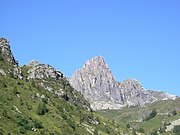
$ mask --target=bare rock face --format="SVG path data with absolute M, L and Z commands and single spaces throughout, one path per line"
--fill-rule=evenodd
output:
M 134 79 L 130 79 L 126 80 L 121 83 L 120 84 L 120 89 L 122 97 L 122 99 L 126 102 L 127 102 L 128 105 L 137 105 L 142 106 L 146 104 L 147 103 L 153 102 L 154 100 L 154 98 L 153 98 L 151 93 L 144 89 L 138 80 Z
M 18 65 L 18 63 L 15 59 L 11 51 L 10 47 L 10 43 L 7 39 L 3 38 L 0 38 L 0 59 L 3 63 L 5 65 L 10 65 L 11 68 L 7 69 L 5 66 L 1 66 L 5 68 L 4 71 L 2 68 L 1 70 L 1 74 L 5 76 L 5 75 L 10 74 L 14 75 L 14 76 L 19 78 L 22 79 L 21 70 Z
M 96 110 L 101 109 L 105 109 L 110 108 L 108 109 L 122 108 L 122 106 L 124 106 L 122 98 L 121 100 L 121 95 L 119 89 L 119 85 L 117 81 L 114 78 L 110 70 L 103 57 L 101 56 L 97 56 L 86 62 L 82 69 L 78 70 L 72 77 L 70 80 L 70 84 L 77 90 L 79 91 L 84 95 L 85 99 L 89 100 L 90 104 L 92 109 Z
M 17 64 L 11 52 L 10 46 L 9 42 L 10 43 L 7 39 L 3 38 L 0 38 L 0 49 L 3 56 L 6 61 L 10 64 L 16 65 Z
M 116 98 L 117 95 L 111 92 L 113 91 L 118 93 L 119 92 L 118 90 L 119 88 L 118 83 L 117 83 L 112 75 L 112 74 L 104 60 L 103 57 L 99 56 L 97 57 L 95 57 L 91 60 L 87 61 L 83 68 L 79 70 L 74 74 L 70 80 L 70 85 L 71 83 L 73 87 L 79 91 L 81 91 L 86 99 L 100 100 L 105 101 L 114 100 L 114 101 L 119 99 L 119 97 Z
M 54 68 L 51 66 L 47 64 L 40 64 L 36 61 L 34 60 L 32 61 L 25 66 L 29 67 L 28 74 L 28 79 L 56 79 L 63 78 L 63 74 L 59 71 L 58 71 Z
M 158 96 L 157 97 L 153 96 L 152 92 L 148 91 L 142 87 L 142 85 L 137 80 L 133 79 L 129 79 L 122 82 L 121 83 L 116 81 L 111 72 L 103 57 L 101 56 L 97 56 L 86 62 L 83 67 L 74 73 L 73 75 L 69 80 L 71 85 L 78 91 L 90 102 L 92 109 L 96 110 L 105 109 L 119 109 L 123 107 L 128 105 L 129 106 L 133 105 L 134 106 L 138 105 L 139 106 L 143 106 L 147 103 L 151 103 L 158 100 L 162 100 L 163 99 Z M 166 95 L 167 99 L 172 99 L 171 96 L 167 96 Z M 159 95 L 163 96 L 162 94 Z
M 76 72 L 75 73 L 70 80 L 70 83 L 74 88 L 82 93 L 86 99 L 90 101 L 91 105 L 91 106 L 94 110 L 105 109 L 118 109 L 123 107 L 126 105 L 140 105 L 144 104 L 150 100 L 148 96 L 148 93 L 145 93 L 145 91 L 137 80 L 127 80 L 121 83 L 117 82 L 113 76 L 110 70 L 103 57 L 101 56 L 97 56 L 86 62 L 82 69 L 81 69 Z

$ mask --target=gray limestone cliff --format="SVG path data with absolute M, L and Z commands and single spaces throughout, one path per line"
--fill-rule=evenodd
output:
M 113 76 L 107 64 L 102 56 L 97 56 L 86 62 L 82 68 L 75 72 L 71 78 L 70 79 L 70 83 L 75 89 L 83 94 L 86 99 L 90 102 L 92 109 L 96 110 L 103 109 L 119 109 L 123 107 L 128 105 L 129 106 L 133 105 L 134 106 L 138 105 L 139 106 L 143 106 L 147 103 L 150 103 L 161 99 L 158 96 L 155 97 L 152 93 L 153 92 L 148 91 L 142 87 L 142 86 L 137 80 L 133 79 L 129 79 L 122 82 L 117 82 Z M 166 98 L 171 100 L 171 97 Z

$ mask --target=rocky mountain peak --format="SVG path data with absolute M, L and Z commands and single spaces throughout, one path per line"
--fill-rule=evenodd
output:
M 96 56 L 86 62 L 84 66 L 84 67 L 89 66 L 95 66 L 97 69 L 97 67 L 100 68 L 108 68 L 108 66 L 105 61 L 105 59 L 101 56 Z
M 7 61 L 8 64 L 17 65 L 17 62 L 15 60 L 10 48 L 10 43 L 7 39 L 3 38 L 0 38 L 0 52 L 1 50 L 0 54 L 1 52 L 1 57 L 4 58 L 4 61 Z
M 119 85 L 117 81 L 114 78 L 110 70 L 103 57 L 101 56 L 97 56 L 87 61 L 83 66 L 83 68 L 76 71 L 70 79 L 70 83 L 74 88 L 82 93 L 86 99 L 90 100 L 91 104 L 91 106 L 93 109 L 97 108 L 103 104 L 106 106 L 104 107 L 103 105 L 103 108 L 113 108 L 112 104 L 107 102 L 111 101 L 112 102 L 118 102 L 118 104 L 122 102 L 119 92 Z M 105 105 L 104 101 L 105 102 L 108 103 Z
M 158 100 L 162 100 L 163 99 L 159 96 L 155 97 L 152 93 L 148 91 L 142 86 L 138 80 L 134 79 L 128 79 L 122 82 L 120 82 L 116 81 L 111 72 L 105 60 L 102 56 L 96 56 L 89 60 L 84 64 L 82 68 L 75 72 L 71 78 L 69 79 L 71 84 L 76 90 L 81 92 L 84 96 L 91 104 L 92 109 L 96 110 L 103 109 L 119 109 L 127 105 L 129 106 L 134 105 L 144 106 L 147 103 L 151 103 Z M 170 96 L 166 99 L 174 99 L 170 97 Z
M 34 60 L 33 60 L 27 64 L 25 65 L 28 67 L 34 67 L 40 64 L 38 61 Z
M 93 73 L 92 72 L 98 73 L 96 72 L 98 69 L 99 73 L 101 73 L 105 71 L 111 72 L 108 67 L 108 66 L 105 61 L 103 57 L 101 56 L 96 56 L 91 59 L 87 61 L 86 62 L 83 66 L 83 70 Z
M 83 66 L 83 68 L 75 72 L 75 73 L 70 80 L 70 82 L 75 88 L 76 89 L 80 91 L 83 90 L 85 94 L 84 96 L 87 98 L 91 95 L 93 99 L 99 98 L 102 96 L 98 94 L 103 94 L 105 97 L 106 99 L 108 92 L 110 95 L 110 89 L 116 85 L 111 85 L 116 82 L 104 59 L 102 56 L 97 56 L 87 61 Z M 100 90 L 102 87 L 104 90 L 105 91 Z
M 82 68 L 84 72 L 88 72 L 86 73 L 93 75 L 95 78 L 95 76 L 99 76 L 100 78 L 104 76 L 108 77 L 107 78 L 107 79 L 115 81 L 115 80 L 111 72 L 111 71 L 108 66 L 106 62 L 105 63 L 105 59 L 101 56 L 96 56 L 91 59 L 87 61 L 86 62 L 83 66 L 83 68 Z

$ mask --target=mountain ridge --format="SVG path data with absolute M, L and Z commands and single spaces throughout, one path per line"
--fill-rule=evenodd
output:
M 150 92 L 142 86 L 138 80 L 134 79 L 128 79 L 121 82 L 116 81 L 104 58 L 101 56 L 96 56 L 91 59 L 86 61 L 84 65 L 74 73 L 70 79 L 70 83 L 75 89 L 79 91 L 84 95 L 86 99 L 90 101 L 91 105 L 91 106 L 94 110 L 109 109 L 120 109 L 128 105 L 129 106 L 134 105 L 143 106 L 147 103 L 151 103 L 160 100 L 171 99 L 175 99 L 175 96 L 170 94 L 160 94 L 158 98 L 157 96 L 153 96 L 152 92 Z M 166 96 L 165 98 L 162 96 Z M 154 92 L 157 93 L 159 92 Z
M 48 64 L 40 64 L 37 60 L 33 60 L 24 66 L 29 67 L 28 72 L 28 79 L 44 79 L 51 78 L 55 79 L 62 78 L 66 78 L 74 88 L 78 91 L 91 103 L 91 107 L 95 110 L 104 109 L 118 109 L 122 108 L 126 106 L 136 105 L 143 106 L 147 103 L 151 103 L 158 100 L 175 99 L 174 95 L 164 93 L 158 94 L 158 92 L 149 91 L 142 86 L 138 80 L 134 79 L 127 79 L 122 82 L 118 82 L 113 75 L 110 69 L 103 56 L 96 56 L 91 59 L 86 61 L 82 68 L 78 69 L 73 76 L 69 79 L 60 72 L 53 67 Z M 17 62 L 12 54 L 8 40 L 4 38 L 0 38 L 0 46 L 3 54 L 5 58 L 5 62 L 11 65 L 13 67 L 6 73 L 3 69 L 0 69 L 0 73 L 3 75 L 9 74 L 9 73 L 22 79 L 23 77 L 20 69 Z
M 50 134 L 65 135 L 70 134 L 74 135 L 87 134 L 95 135 L 99 134 L 106 135 L 123 135 L 140 134 L 145 135 L 141 132 L 152 135 L 161 132 L 161 128 L 164 128 L 163 132 L 173 133 L 177 127 L 179 122 L 179 100 L 175 96 L 159 92 L 147 90 L 142 86 L 138 80 L 134 79 L 128 79 L 122 82 L 116 81 L 110 69 L 102 56 L 95 57 L 82 67 L 85 69 L 79 69 L 77 74 L 74 81 L 82 80 L 83 83 L 79 82 L 78 81 L 80 88 L 84 88 L 84 92 L 88 91 L 90 93 L 84 93 L 79 89 L 75 89 L 71 86 L 70 81 L 65 75 L 50 65 L 40 63 L 34 60 L 27 64 L 20 67 L 14 57 L 10 49 L 9 40 L 0 37 L 0 109 L 0 116 L 1 121 L 0 126 L 0 134 Z M 138 103 L 144 100 L 150 99 L 153 97 L 157 102 L 150 104 Z M 101 110 L 98 116 L 97 112 L 92 110 L 92 107 L 94 110 L 103 109 L 108 109 L 106 110 Z M 168 126 L 164 126 L 164 122 L 172 122 L 172 124 Z M 153 127 L 149 129 L 149 124 L 154 123 L 155 123 Z M 151 116 L 152 112 L 156 112 L 155 116 Z M 87 99 L 90 95 L 92 100 Z M 121 109 L 119 110 L 108 110 L 110 109 Z M 111 117 L 106 117 L 107 113 Z M 150 95 L 150 98 L 145 98 Z

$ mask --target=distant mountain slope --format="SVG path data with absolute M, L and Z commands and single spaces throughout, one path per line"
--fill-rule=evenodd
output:
M 143 106 L 147 103 L 151 103 L 155 101 L 169 99 L 174 99 L 177 97 L 173 95 L 156 92 L 149 91 L 144 88 L 143 87 L 137 80 L 133 79 L 128 79 L 120 83 L 116 81 L 111 72 L 107 64 L 102 56 L 97 56 L 89 60 L 84 64 L 82 68 L 75 72 L 71 78 L 70 79 L 70 83 L 76 90 L 81 92 L 88 101 L 89 99 L 92 108 L 95 110 L 106 109 L 119 109 L 124 107 L 128 105 L 129 106 L 134 105 Z
M 58 71 L 51 66 L 47 64 L 40 64 L 35 61 L 33 61 L 23 67 L 19 67 L 11 52 L 8 39 L 0 38 L 0 134 L 17 135 L 23 134 L 34 135 L 34 134 L 41 135 L 72 135 L 91 134 L 89 135 L 98 134 L 106 135 L 109 134 L 116 135 L 123 134 L 131 134 L 131 131 L 124 127 L 120 127 L 114 123 L 107 120 L 102 117 L 96 113 L 92 111 L 88 102 L 81 94 L 72 88 L 69 83 L 65 76 L 59 71 Z
M 163 100 L 155 102 L 144 107 L 127 107 L 123 109 L 119 110 L 101 110 L 97 111 L 99 114 L 110 120 L 112 120 L 119 124 L 120 124 L 135 130 L 138 134 L 139 133 L 143 135 L 146 134 L 155 135 L 153 134 L 168 135 L 179 135 L 180 129 L 180 128 L 178 132 L 173 131 L 175 126 L 179 126 L 180 127 L 180 98 L 176 98 L 176 100 L 167 100 L 165 101 Z

